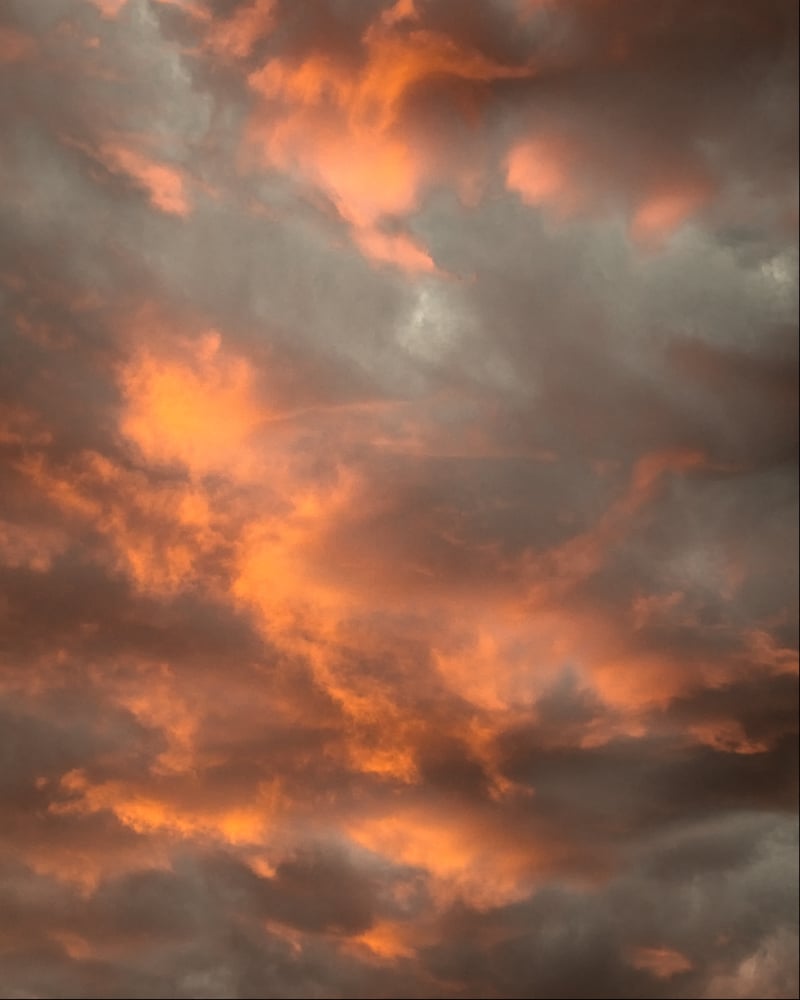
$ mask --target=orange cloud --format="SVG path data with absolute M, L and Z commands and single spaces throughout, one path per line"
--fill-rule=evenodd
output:
M 323 192 L 350 226 L 357 244 L 366 257 L 411 271 L 433 270 L 429 255 L 405 234 L 389 234 L 382 229 L 386 221 L 402 219 L 418 209 L 427 188 L 443 180 L 469 202 L 479 199 L 484 180 L 481 167 L 462 162 L 416 128 L 409 98 L 429 81 L 446 80 L 479 84 L 557 73 L 570 67 L 570 55 L 540 53 L 526 65 L 507 65 L 441 33 L 421 26 L 421 16 L 413 3 L 400 2 L 383 12 L 364 32 L 360 40 L 364 57 L 354 67 L 330 52 L 315 51 L 298 58 L 275 54 L 249 76 L 249 85 L 260 101 L 250 123 L 249 143 L 262 161 Z M 664 167 L 644 164 L 632 180 L 615 158 L 593 141 L 548 127 L 545 131 L 513 140 L 504 163 L 506 186 L 529 205 L 546 206 L 560 215 L 631 203 L 629 234 L 640 247 L 655 247 L 707 202 L 712 192 L 709 181 L 697 178 L 698 168 L 682 163 L 665 176 Z M 269 2 L 244 6 L 219 26 L 209 44 L 237 59 L 250 53 L 255 43 L 272 29 L 274 10 Z M 631 56 L 620 33 L 606 40 L 596 24 L 599 61 L 624 62 Z M 452 110 L 474 126 L 481 118 L 480 100 L 473 97 L 468 108 L 459 97 Z
M 125 572 L 140 589 L 162 593 L 171 592 L 198 580 L 198 570 L 204 558 L 223 544 L 219 521 L 208 516 L 207 502 L 201 493 L 181 485 L 151 486 L 144 474 L 119 467 L 97 452 L 85 452 L 75 464 L 62 468 L 49 464 L 42 454 L 27 457 L 19 463 L 19 469 L 35 487 L 69 518 L 89 523 L 107 539 L 111 546 L 113 567 Z
M 630 225 L 630 232 L 633 239 L 642 246 L 658 247 L 669 235 L 677 229 L 708 201 L 710 193 L 707 186 L 668 189 L 646 197 L 634 210 Z
M 506 188 L 518 194 L 525 204 L 547 208 L 558 217 L 571 216 L 580 211 L 595 212 L 602 207 L 602 197 L 610 192 L 598 190 L 598 182 L 589 183 L 584 179 L 585 163 L 592 155 L 591 149 L 581 150 L 576 144 L 550 138 L 538 137 L 514 144 L 506 159 Z M 711 194 L 709 185 L 679 186 L 680 179 L 676 178 L 675 187 L 652 194 L 632 195 L 633 204 L 629 212 L 629 236 L 640 248 L 660 249 L 666 239 L 708 202 Z M 612 188 L 609 208 L 613 208 L 618 196 L 611 179 L 606 186 Z
M 412 958 L 416 953 L 419 935 L 412 926 L 398 922 L 386 921 L 381 921 L 362 934 L 352 938 L 352 944 L 366 946 L 372 954 L 382 959 L 391 961 L 400 958 Z
M 550 852 L 537 843 L 520 841 L 515 834 L 484 818 L 457 813 L 452 808 L 436 810 L 397 808 L 389 814 L 348 821 L 347 833 L 355 842 L 398 863 L 421 868 L 433 877 L 437 898 L 443 907 L 459 898 L 478 908 L 488 908 L 521 899 L 530 892 L 535 871 L 547 867 L 552 860 Z
M 161 355 L 149 349 L 139 352 L 120 373 L 120 381 L 127 403 L 121 421 L 121 431 L 149 461 L 160 463 L 179 462 L 196 475 L 223 470 L 232 471 L 231 460 L 241 469 L 249 464 L 248 448 L 253 434 L 266 417 L 266 412 L 255 396 L 253 370 L 246 360 L 225 350 L 219 333 L 211 332 L 194 344 L 186 343 L 182 351 Z
M 130 146 L 115 142 L 105 142 L 99 151 L 101 157 L 110 170 L 128 176 L 146 191 L 152 205 L 164 213 L 184 217 L 192 210 L 187 194 L 185 178 L 182 172 L 174 166 L 153 160 Z
M 82 771 L 70 771 L 61 779 L 61 788 L 67 797 L 50 804 L 50 812 L 56 815 L 85 815 L 108 810 L 123 824 L 137 833 L 145 834 L 161 831 L 180 838 L 195 839 L 218 839 L 233 846 L 261 843 L 267 835 L 278 800 L 277 788 L 273 785 L 263 784 L 248 806 L 200 805 L 186 800 L 180 788 L 177 797 L 169 796 L 170 787 L 138 789 L 120 781 L 92 783 Z
M 327 488 L 303 486 L 302 481 L 293 482 L 295 492 L 284 493 L 283 510 L 271 517 L 254 517 L 242 526 L 235 552 L 231 596 L 240 605 L 250 610 L 269 641 L 292 655 L 301 657 L 310 666 L 315 681 L 342 711 L 348 728 L 345 755 L 351 769 L 408 782 L 416 779 L 414 732 L 418 724 L 395 703 L 393 687 L 356 668 L 364 657 L 380 655 L 375 640 L 353 625 L 366 606 L 364 589 L 349 579 L 345 568 L 330 567 L 324 557 L 324 538 L 336 532 L 337 521 L 343 518 L 358 498 L 358 480 L 345 472 Z
M 216 22 L 208 40 L 208 44 L 211 50 L 235 58 L 243 58 L 249 55 L 257 41 L 269 33 L 275 24 L 274 17 L 275 0 L 254 0 L 253 4 L 244 4 L 236 9 L 231 17 L 221 22 Z
M 658 978 L 666 980 L 671 978 L 680 973 L 690 971 L 693 967 L 693 963 L 679 951 L 666 947 L 641 947 L 634 950 L 629 959 L 632 966 L 636 968 L 646 970 Z
M 100 12 L 105 18 L 112 19 L 116 18 L 121 12 L 128 2 L 128 0 L 89 0 Z
M 435 265 L 430 255 L 413 240 L 405 234 L 397 234 L 389 235 L 374 229 L 355 230 L 355 239 L 358 246 L 366 256 L 373 260 L 395 265 L 409 272 L 432 272 L 436 270 Z
M 505 183 L 508 190 L 514 192 L 528 205 L 546 208 L 557 217 L 571 216 L 579 212 L 610 212 L 627 205 L 629 236 L 639 248 L 656 249 L 661 247 L 669 236 L 707 204 L 714 192 L 710 179 L 701 176 L 696 168 L 680 164 L 674 165 L 672 175 L 646 164 L 625 184 L 623 165 L 608 161 L 608 153 L 593 148 L 591 140 L 557 134 L 547 125 L 547 131 L 513 142 L 505 160 Z
M 532 205 L 550 205 L 566 212 L 575 206 L 576 198 L 574 183 L 570 175 L 573 155 L 565 144 L 555 138 L 537 137 L 521 141 L 512 147 L 506 159 L 506 185 L 508 189 L 517 193 L 525 203 Z
M 196 763 L 195 736 L 200 723 L 199 712 L 191 706 L 188 699 L 182 692 L 168 664 L 162 662 L 154 669 L 138 669 L 125 685 L 117 683 L 112 686 L 112 697 L 115 702 L 129 711 L 136 720 L 148 728 L 159 729 L 168 747 L 156 757 L 153 766 L 154 773 L 190 773 Z
M 447 37 L 428 30 L 401 31 L 398 27 L 413 18 L 413 5 L 400 5 L 369 28 L 362 39 L 366 58 L 358 69 L 349 68 L 327 55 L 311 54 L 297 62 L 275 56 L 248 78 L 252 89 L 261 98 L 262 108 L 252 122 L 251 139 L 266 163 L 301 177 L 306 182 L 321 189 L 353 228 L 358 243 L 365 255 L 412 270 L 431 270 L 430 257 L 405 237 L 389 237 L 379 230 L 383 218 L 407 215 L 417 207 L 424 188 L 435 178 L 438 169 L 431 152 L 409 130 L 404 102 L 411 89 L 435 75 L 480 83 L 527 75 L 528 70 L 500 65 L 477 52 L 460 47 Z M 470 171 L 466 187 L 475 185 Z

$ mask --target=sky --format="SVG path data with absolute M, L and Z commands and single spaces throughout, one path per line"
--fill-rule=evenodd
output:
M 789 998 L 798 997 L 797 2 L 780 0 L 3 0 L 0 16 L 0 985 L 4 998 Z

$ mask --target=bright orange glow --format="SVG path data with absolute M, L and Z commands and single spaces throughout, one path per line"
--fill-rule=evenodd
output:
M 162 832 L 181 838 L 212 838 L 233 845 L 258 844 L 266 837 L 278 799 L 275 788 L 267 786 L 260 789 L 255 803 L 246 808 L 210 808 L 170 799 L 128 787 L 119 782 L 90 783 L 81 772 L 69 772 L 62 780 L 62 789 L 72 794 L 72 798 L 51 804 L 50 811 L 55 815 L 88 814 L 108 810 L 124 825 L 139 834 Z
M 296 172 L 321 188 L 331 199 L 343 217 L 354 226 L 357 243 L 366 255 L 411 270 L 430 270 L 430 257 L 405 237 L 384 237 L 375 227 L 382 217 L 405 214 L 417 207 L 423 189 L 436 173 L 429 152 L 412 139 L 404 121 L 403 99 L 415 85 L 429 77 L 443 75 L 463 80 L 484 81 L 525 76 L 529 70 L 501 66 L 475 51 L 462 50 L 449 39 L 428 30 L 397 34 L 395 26 L 413 19 L 414 6 L 399 4 L 369 29 L 364 38 L 368 58 L 357 73 L 324 56 L 312 55 L 297 63 L 276 57 L 250 76 L 251 87 L 266 102 L 265 111 L 252 122 L 252 140 L 268 163 Z M 275 119 L 274 102 L 281 101 L 285 110 Z
M 201 474 L 228 466 L 232 454 L 239 456 L 247 448 L 249 437 L 266 415 L 253 396 L 253 373 L 245 359 L 230 355 L 223 349 L 220 335 L 212 331 L 193 345 L 188 344 L 178 357 L 161 357 L 148 351 L 143 352 L 122 370 L 120 380 L 129 404 L 122 421 L 122 431 L 152 461 L 184 463 L 193 473 Z
M 412 958 L 416 952 L 415 946 L 412 942 L 414 937 L 413 930 L 405 925 L 383 921 L 353 940 L 358 943 L 365 946 L 375 955 L 382 959 L 391 961 L 400 958 Z

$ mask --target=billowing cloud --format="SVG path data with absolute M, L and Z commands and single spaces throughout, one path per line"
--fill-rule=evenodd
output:
M 787 1 L 642 4 L 633 0 L 323 0 L 308 6 L 285 0 L 11 0 L 0 14 L 1 215 L 0 238 L 0 743 L 0 970 L 9 996 L 290 997 L 776 997 L 797 996 L 797 387 L 796 6 Z

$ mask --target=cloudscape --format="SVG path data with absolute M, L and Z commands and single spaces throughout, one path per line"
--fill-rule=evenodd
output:
M 6 0 L 0 7 L 0 990 L 5 998 L 786 998 L 798 997 L 797 740 L 797 3 L 790 0 Z

